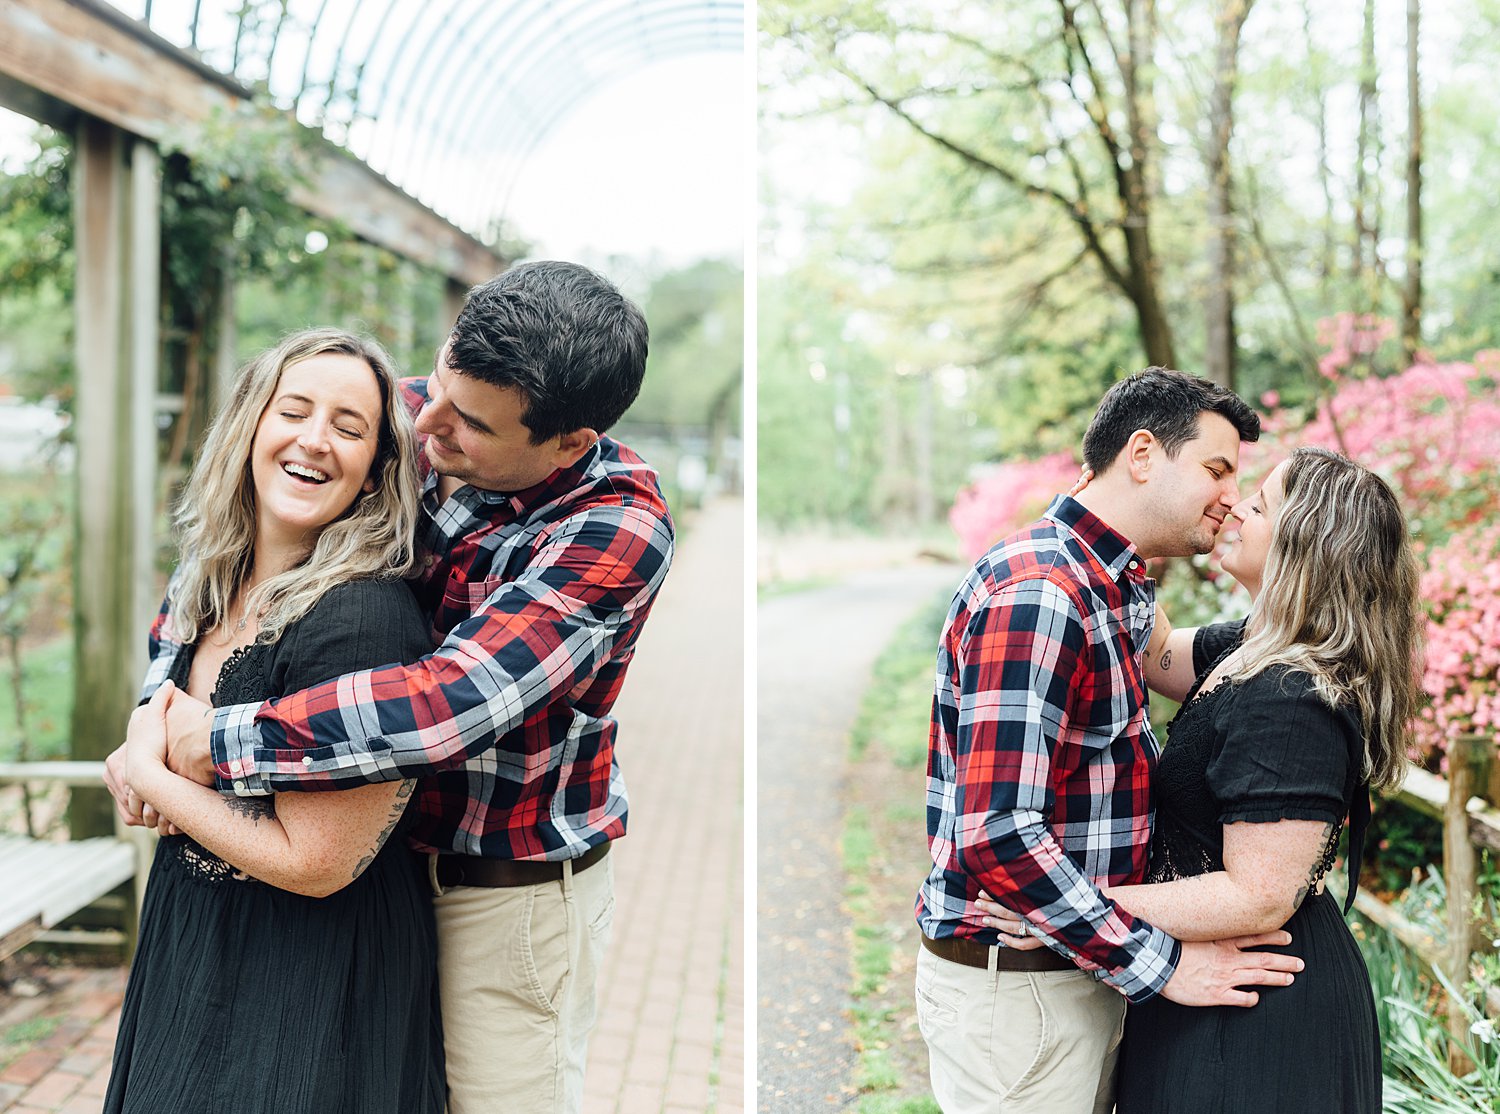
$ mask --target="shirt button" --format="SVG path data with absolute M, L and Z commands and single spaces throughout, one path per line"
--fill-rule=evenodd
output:
M 1133 560 L 1129 562 L 1128 567 L 1131 570 L 1136 570 L 1139 566 L 1137 561 Z
M 306 767 L 312 766 L 313 762 L 313 757 L 304 755 L 301 760 L 302 764 Z
M 236 780 L 233 784 L 233 788 L 238 793 L 243 792 L 245 787 L 243 780 Z

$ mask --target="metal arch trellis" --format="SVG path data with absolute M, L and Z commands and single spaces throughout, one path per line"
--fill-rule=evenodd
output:
M 466 155 L 473 153 L 475 122 L 488 113 L 509 126 L 490 134 L 495 146 L 512 131 L 525 131 L 534 112 L 514 112 L 516 91 L 535 89 L 534 71 L 543 70 L 541 80 L 574 80 L 581 71 L 588 75 L 589 67 L 562 65 L 558 56 L 563 45 L 579 51 L 589 63 L 597 64 L 608 50 L 607 33 L 612 32 L 621 15 L 620 9 L 585 24 L 582 18 L 563 22 L 582 9 L 594 10 L 588 1 L 575 2 L 571 11 L 567 5 L 554 5 L 554 22 L 528 29 L 530 37 L 517 36 L 486 70 L 476 65 L 454 66 L 455 77 L 444 90 L 443 103 L 449 106 L 468 106 L 467 115 L 450 109 L 437 127 L 429 130 L 425 137 L 426 146 L 415 149 L 413 157 L 434 157 L 436 145 L 444 142 Z M 703 4 L 666 1 L 666 8 L 697 13 L 705 11 Z M 548 99 L 544 95 L 528 92 L 523 106 Z M 636 2 L 629 11 L 639 16 L 649 5 Z M 584 82 L 592 87 L 600 84 L 589 75 Z M 596 52 L 596 40 L 606 40 Z M 662 2 L 650 6 L 662 10 Z
M 556 85 L 549 91 L 547 100 L 538 99 L 538 112 L 534 124 L 517 136 L 515 146 L 502 149 L 498 143 L 491 146 L 491 151 L 480 172 L 472 176 L 473 188 L 466 211 L 475 220 L 496 219 L 504 214 L 527 159 L 569 112 L 603 85 L 635 70 L 639 56 L 632 52 L 617 56 L 599 55 L 602 65 L 589 79 Z M 663 21 L 652 25 L 652 43 L 660 58 L 699 53 L 714 46 L 715 35 L 712 25 L 679 21 L 674 23 Z M 486 183 L 499 183 L 494 204 L 486 207 L 481 200 Z
M 273 99 L 396 184 L 477 237 L 493 236 L 528 158 L 568 114 L 599 89 L 654 61 L 697 53 L 743 50 L 744 0 L 220 0 L 216 23 L 196 0 L 183 28 L 184 3 L 176 5 L 177 25 L 166 28 L 165 5 L 146 0 L 142 22 L 191 49 L 229 59 L 231 76 L 268 89 Z M 464 174 L 433 174 L 444 161 L 480 168 Z
M 504 182 L 497 192 L 498 203 L 487 208 L 476 205 L 474 221 L 481 220 L 479 214 L 487 210 L 496 215 L 489 219 L 496 220 L 502 218 L 519 179 L 526 159 L 544 140 L 548 131 L 559 123 L 574 107 L 593 93 L 598 85 L 577 86 L 571 94 L 558 100 L 553 109 L 512 158 L 508 160 L 508 166 L 493 166 L 475 177 L 476 189 L 492 177 Z M 662 40 L 656 45 L 662 59 L 702 52 L 708 44 L 701 36 L 691 32 L 673 39 Z M 622 60 L 601 75 L 609 80 L 623 76 L 636 66 L 634 60 Z M 501 163 L 500 159 L 492 158 L 491 163 Z

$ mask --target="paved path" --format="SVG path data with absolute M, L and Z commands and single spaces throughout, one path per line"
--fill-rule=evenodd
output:
M 621 759 L 630 796 L 629 834 L 618 850 L 614 934 L 603 978 L 603 1013 L 591 1047 L 584 1106 L 585 1114 L 736 1114 L 744 1110 L 743 774 L 744 770 L 744 540 L 741 502 L 724 500 L 705 510 L 691 526 L 646 628 L 619 704 Z
M 757 909 L 758 1109 L 767 1114 L 798 1114 L 850 1107 L 856 1098 L 852 1078 L 854 1055 L 849 1039 L 850 976 L 839 842 L 843 819 L 842 785 L 850 731 L 874 661 L 900 623 L 945 587 L 956 586 L 962 571 L 950 566 L 924 565 L 859 573 L 834 586 L 765 600 L 758 608 L 758 660 L 757 802 L 758 886 Z
M 621 755 L 631 799 L 630 834 L 614 852 L 617 888 L 614 934 L 601 988 L 602 1012 L 591 1048 L 584 1109 L 589 1114 L 741 1114 L 744 1108 L 743 770 L 743 523 L 741 502 L 726 499 L 707 509 L 693 522 L 647 626 L 617 711 L 621 724 Z M 30 1045 L 18 1058 L 0 1042 L 0 1110 L 15 1114 L 97 1114 L 107 1077 L 125 972 L 59 968 L 54 985 L 36 999 L 0 999 L 0 1036 L 20 1034 Z

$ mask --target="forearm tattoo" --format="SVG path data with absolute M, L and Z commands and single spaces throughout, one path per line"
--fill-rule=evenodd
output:
M 359 860 L 353 872 L 353 877 L 358 878 L 374 859 L 388 838 L 404 812 L 415 785 L 415 779 L 405 779 L 399 786 L 389 812 L 386 825 L 375 839 L 368 853 Z
M 225 800 L 226 808 L 233 813 L 250 818 L 257 827 L 261 819 L 275 818 L 274 798 L 269 796 L 263 797 L 232 797 Z
M 1299 909 L 1311 891 L 1320 881 L 1327 852 L 1327 845 L 1334 829 L 1333 822 L 1325 822 L 1319 846 L 1320 850 L 1316 858 L 1309 866 L 1307 878 L 1294 897 L 1293 904 L 1294 910 Z

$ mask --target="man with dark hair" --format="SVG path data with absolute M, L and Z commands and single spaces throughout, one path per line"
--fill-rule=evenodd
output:
M 1038 523 L 999 542 L 976 563 L 951 604 L 941 642 L 929 742 L 927 817 L 932 866 L 915 904 L 924 944 L 918 960 L 917 1004 L 936 1096 L 945 1113 L 1109 1111 L 1125 1002 L 1161 994 L 1185 1004 L 1251 1005 L 1245 985 L 1285 985 L 1297 961 L 1279 954 L 1244 950 L 1249 941 L 1182 943 L 1104 898 L 1100 886 L 1143 882 L 1152 824 L 1150 779 L 1160 752 L 1149 723 L 1141 660 L 1155 619 L 1154 588 L 1142 565 L 1150 557 L 1208 552 L 1236 496 L 1239 443 L 1259 438 L 1259 418 L 1232 392 L 1175 371 L 1151 368 L 1114 385 L 1104 398 L 1083 442 L 1093 480 L 1074 497 L 1058 496 Z M 1009 951 L 974 903 L 981 889 L 1020 915 L 1047 948 Z
M 638 309 L 602 277 L 572 263 L 523 263 L 471 292 L 428 377 L 403 384 L 423 442 L 417 547 L 422 560 L 412 586 L 432 620 L 437 650 L 416 664 L 355 673 L 269 703 L 212 709 L 178 693 L 167 711 L 172 768 L 235 794 L 346 788 L 373 781 L 419 777 L 410 843 L 427 857 L 436 914 L 450 1113 L 579 1111 L 588 1034 L 595 1018 L 595 982 L 612 923 L 613 894 L 610 846 L 625 832 L 627 799 L 615 753 L 616 723 L 609 714 L 673 552 L 673 528 L 656 475 L 636 454 L 604 435 L 640 391 L 647 353 L 647 324 Z M 113 771 L 110 785 L 128 816 L 125 788 Z

